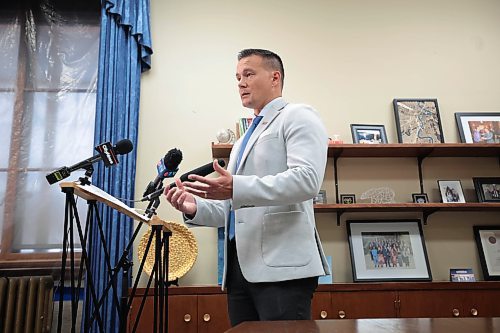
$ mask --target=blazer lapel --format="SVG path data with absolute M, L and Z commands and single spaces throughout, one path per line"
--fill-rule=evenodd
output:
M 236 170 L 236 175 L 241 168 L 244 163 L 249 153 L 262 132 L 266 129 L 279 114 L 282 109 L 289 103 L 282 99 L 272 107 L 266 114 L 252 134 L 248 141 L 244 151 L 239 165 L 238 170 Z

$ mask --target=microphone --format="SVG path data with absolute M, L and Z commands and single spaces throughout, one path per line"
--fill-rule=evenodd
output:
M 157 165 L 157 170 L 158 174 L 154 180 L 149 183 L 146 189 L 143 194 L 143 197 L 151 193 L 156 190 L 163 180 L 163 179 L 168 178 L 174 177 L 178 170 L 178 167 L 182 160 L 183 156 L 181 151 L 175 148 L 168 151 L 164 158 L 159 161 Z
M 184 174 L 180 178 L 181 182 L 190 181 L 191 183 L 192 179 L 188 179 L 188 176 L 194 174 L 202 176 L 206 176 L 214 171 L 213 162 L 212 162 L 192 170 Z M 139 201 L 149 201 L 160 196 L 166 188 L 161 188 L 144 197 Z M 225 161 L 219 158 L 218 163 L 221 167 L 225 167 Z M 174 182 L 169 185 L 169 189 L 170 188 L 176 187 L 176 183 Z
M 94 149 L 100 153 L 69 167 L 64 166 L 46 175 L 47 182 L 51 185 L 70 176 L 73 171 L 88 167 L 99 160 L 103 160 L 106 167 L 109 167 L 118 164 L 117 155 L 122 155 L 127 154 L 133 150 L 133 143 L 128 139 L 119 140 L 114 147 L 108 142 L 103 143 L 96 146 Z

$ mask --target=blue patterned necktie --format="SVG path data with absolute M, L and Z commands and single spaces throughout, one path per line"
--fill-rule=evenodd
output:
M 241 160 L 243 154 L 249 139 L 257 126 L 261 120 L 262 120 L 263 116 L 256 116 L 253 121 L 252 124 L 245 134 L 239 149 L 236 165 L 235 169 L 235 173 L 237 169 L 238 170 Z M 229 228 L 229 238 L 230 240 L 234 239 L 235 233 L 235 215 L 233 210 L 230 211 Z

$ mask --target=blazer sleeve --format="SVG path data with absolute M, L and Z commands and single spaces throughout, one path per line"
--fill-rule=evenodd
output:
M 194 226 L 225 227 L 226 212 L 228 209 L 228 200 L 212 200 L 199 198 L 195 198 L 197 205 L 197 211 L 194 218 L 190 219 L 184 215 L 184 222 L 190 227 Z

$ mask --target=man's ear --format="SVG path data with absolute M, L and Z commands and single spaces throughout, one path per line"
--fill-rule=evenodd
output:
M 273 71 L 272 75 L 273 85 L 274 86 L 276 86 L 281 83 L 281 73 L 278 71 Z

